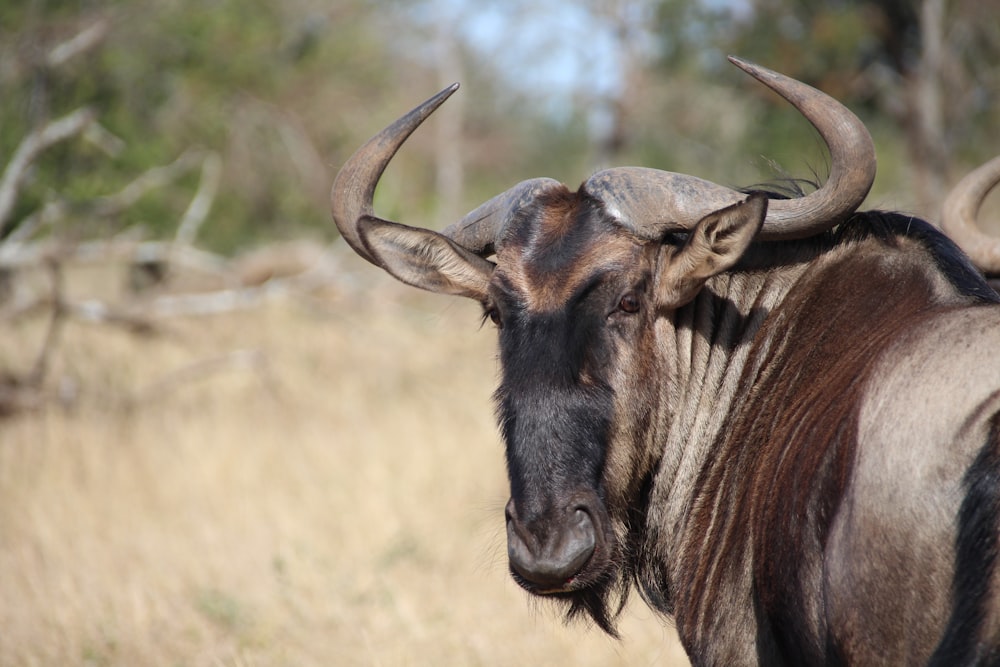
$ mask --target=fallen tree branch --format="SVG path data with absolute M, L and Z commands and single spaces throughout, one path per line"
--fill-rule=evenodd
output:
M 214 315 L 257 308 L 271 300 L 310 293 L 333 283 L 329 267 L 316 267 L 296 275 L 271 279 L 258 285 L 216 290 L 202 293 L 167 294 L 141 300 L 127 306 L 115 308 L 96 300 L 87 300 L 65 304 L 69 313 L 82 320 L 94 322 L 123 323 L 136 325 L 140 328 L 151 328 L 159 321 L 179 317 L 194 317 Z
M 120 326 L 133 333 L 144 334 L 150 334 L 156 331 L 156 324 L 141 312 L 135 312 L 131 309 L 115 308 L 99 300 L 89 299 L 76 302 L 68 302 L 63 305 L 63 311 L 68 315 L 82 322 Z
M 42 344 L 30 369 L 24 374 L 4 373 L 0 378 L 0 416 L 6 416 L 40 407 L 47 401 L 45 389 L 52 356 L 57 348 L 64 325 L 66 312 L 63 306 L 64 300 L 64 283 L 62 269 L 58 262 L 51 262 L 48 267 L 51 274 L 51 307 L 48 326 Z
M 7 243 L 0 246 L 0 269 L 24 269 L 38 266 L 53 257 L 59 257 L 68 263 L 89 264 L 132 261 L 136 259 L 150 261 L 172 261 L 182 266 L 212 275 L 226 276 L 228 260 L 218 255 L 192 247 L 176 247 L 172 242 L 156 241 L 140 241 L 129 239 L 113 239 L 108 241 L 93 241 L 71 246 L 55 241 L 47 240 L 30 243 Z

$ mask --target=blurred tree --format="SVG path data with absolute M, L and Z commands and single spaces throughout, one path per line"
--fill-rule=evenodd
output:
M 553 115 L 549 92 L 525 85 L 530 73 L 544 69 L 543 59 L 551 58 L 552 34 L 539 31 L 547 6 L 518 2 L 458 2 L 450 0 L 424 0 L 416 2 L 399 2 L 400 11 L 410 21 L 410 29 L 397 36 L 393 48 L 407 55 L 408 67 L 436 70 L 436 78 L 407 76 L 412 92 L 410 106 L 451 81 L 461 81 L 462 87 L 428 122 L 432 132 L 417 132 L 394 162 L 411 175 L 412 186 L 437 195 L 422 208 L 427 224 L 440 227 L 518 181 L 531 176 L 545 175 L 570 181 L 581 178 L 581 166 L 590 148 L 582 109 L 563 109 Z M 457 197 L 455 166 L 461 164 L 461 197 Z M 424 165 L 437 165 L 432 173 L 413 167 L 418 159 Z M 382 188 L 392 188 L 392 167 Z M 527 38 L 532 31 L 543 36 L 539 39 Z M 427 139 L 433 138 L 437 146 L 428 148 Z M 412 221 L 415 211 L 402 212 Z M 398 106 L 397 113 L 408 107 Z
M 1000 25 L 995 19 L 1000 9 L 997 0 L 922 0 L 918 3 L 906 1 L 841 0 L 824 4 L 799 0 L 755 0 L 749 12 L 735 21 L 730 46 L 733 51 L 821 88 L 877 122 L 884 119 L 881 129 L 888 133 L 901 128 L 900 144 L 904 146 L 914 192 L 923 213 L 936 217 L 939 204 L 956 165 L 985 160 L 1000 148 L 984 139 L 1000 125 L 1000 76 L 995 65 L 1000 57 Z M 774 142 L 784 132 L 780 130 L 767 137 Z
M 750 125 L 747 114 L 740 114 L 742 89 L 718 74 L 719 69 L 727 66 L 720 45 L 730 33 L 730 8 L 710 6 L 695 0 L 661 0 L 653 3 L 636 0 L 591 0 L 587 5 L 599 20 L 611 26 L 615 40 L 620 83 L 603 102 L 606 109 L 604 131 L 598 138 L 598 165 L 636 163 L 699 175 L 729 183 L 746 182 L 756 170 L 731 156 L 742 151 Z
M 222 167 L 218 194 L 199 240 L 214 249 L 228 251 L 262 236 L 295 236 L 309 229 L 332 235 L 326 199 L 334 170 L 371 134 L 448 82 L 461 79 L 464 89 L 416 134 L 390 169 L 377 196 L 386 215 L 439 224 L 524 176 L 526 165 L 579 176 L 580 156 L 588 151 L 583 114 L 554 118 L 525 91 L 509 87 L 510 79 L 490 55 L 470 46 L 463 22 L 482 9 L 475 5 L 443 1 L 341 0 L 333 4 L 314 0 L 217 0 L 124 0 L 111 4 L 32 0 L 0 8 L 0 156 L 9 157 L 24 136 L 50 119 L 84 105 L 96 110 L 102 142 L 94 143 L 95 135 L 55 147 L 41 156 L 27 174 L 11 220 L 24 220 L 50 200 L 60 200 L 71 212 L 73 234 L 105 236 L 141 222 L 151 235 L 171 237 L 197 185 L 195 169 L 165 187 L 146 192 L 131 206 L 117 209 L 114 218 L 97 220 L 85 203 L 116 193 L 153 167 L 170 164 L 193 147 L 219 153 Z M 55 67 L 55 55 L 91 26 L 102 26 L 98 38 Z
M 397 89 L 398 61 L 384 37 L 387 20 L 376 1 L 343 0 L 333 5 L 307 0 L 222 0 L 208 4 L 191 0 L 129 0 L 109 5 L 41 0 L 3 5 L 0 16 L 0 156 L 10 156 L 23 137 L 52 118 L 86 105 L 96 110 L 105 142 L 85 141 L 61 145 L 40 156 L 26 179 L 12 219 L 22 219 L 51 198 L 63 198 L 70 207 L 116 192 L 150 168 L 169 163 L 193 146 L 220 152 L 224 166 L 220 191 L 204 239 L 215 248 L 231 249 L 256 235 L 294 234 L 306 228 L 329 230 L 326 201 L 330 177 L 327 166 L 341 162 L 357 145 L 357 128 L 365 126 L 373 107 L 388 103 L 384 91 Z M 89 221 L 77 206 L 72 225 L 77 234 L 106 234 L 140 222 L 155 235 L 172 235 L 195 186 L 193 174 L 176 185 L 147 194 L 115 220 Z
M 1000 0 L 926 0 L 910 2 L 762 0 L 744 3 L 701 0 L 560 0 L 542 5 L 524 0 L 340 0 L 334 4 L 313 0 L 122 0 L 112 4 L 30 0 L 0 6 L 0 161 L 5 162 L 29 132 L 86 104 L 95 110 L 101 125 L 46 152 L 28 172 L 11 220 L 22 220 L 54 198 L 73 204 L 116 193 L 152 167 L 172 163 L 194 146 L 221 155 L 221 187 L 200 239 L 216 249 L 228 250 L 261 235 L 331 234 L 326 199 L 332 172 L 371 134 L 451 80 L 461 80 L 464 88 L 410 142 L 391 167 L 377 196 L 385 214 L 438 225 L 526 176 L 548 175 L 575 185 L 591 169 L 612 164 L 638 163 L 697 174 L 735 185 L 767 178 L 752 156 L 766 154 L 799 175 L 804 142 L 811 157 L 823 153 L 807 124 L 725 62 L 725 53 L 737 53 L 818 86 L 857 109 L 874 130 L 882 159 L 881 179 L 908 178 L 931 201 L 953 162 L 972 163 L 997 152 L 988 130 L 998 127 L 1000 23 L 993 20 Z M 149 195 L 108 221 L 86 220 L 86 210 L 76 210 L 74 232 L 103 235 L 142 222 L 156 235 L 171 236 L 196 187 L 196 171 Z M 564 75 L 572 91 L 560 99 L 546 87 L 546 74 Z

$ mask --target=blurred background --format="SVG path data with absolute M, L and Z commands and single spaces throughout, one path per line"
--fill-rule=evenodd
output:
M 189 150 L 215 151 L 221 159 L 221 180 L 210 217 L 198 236 L 210 248 L 228 252 L 260 238 L 315 236 L 332 239 L 325 200 L 332 174 L 366 137 L 452 80 L 464 85 L 395 162 L 380 195 L 385 213 L 440 224 L 522 178 L 546 174 L 575 186 L 602 165 L 638 164 L 691 173 L 726 183 L 747 184 L 775 176 L 775 167 L 792 176 L 824 175 L 823 149 L 809 127 L 786 104 L 725 62 L 734 53 L 819 87 L 851 107 L 869 125 L 879 147 L 880 173 L 873 204 L 897 206 L 934 219 L 942 193 L 959 175 L 999 152 L 1000 36 L 996 0 L 859 1 L 743 0 L 594 0 L 582 2 L 341 0 L 214 0 L 126 0 L 116 3 L 27 0 L 0 8 L 0 155 L 9 156 L 28 132 L 84 106 L 94 110 L 99 129 L 40 156 L 2 228 L 5 232 L 53 197 L 75 206 L 116 192 L 150 168 L 172 163 Z M 157 188 L 108 220 L 74 216 L 74 230 L 106 235 L 140 223 L 153 235 L 172 235 L 198 178 L 188 172 L 170 187 Z
M 575 187 L 597 168 L 635 163 L 745 186 L 787 176 L 823 180 L 827 160 L 820 138 L 789 106 L 726 62 L 736 54 L 819 87 L 848 105 L 867 123 L 878 146 L 879 174 L 867 207 L 894 208 L 936 220 L 943 195 L 962 174 L 1000 152 L 1000 4 L 997 0 L 845 1 L 761 0 L 409 0 L 120 0 L 116 2 L 24 0 L 0 6 L 0 665 L 685 664 L 671 629 L 635 599 L 625 611 L 620 643 L 583 624 L 563 625 L 557 612 L 524 596 L 507 577 L 502 514 L 507 493 L 503 457 L 490 410 L 495 368 L 492 332 L 478 327 L 477 307 L 402 288 L 346 251 L 329 220 L 327 196 L 335 171 L 369 136 L 444 86 L 459 80 L 463 87 L 406 145 L 381 182 L 375 208 L 386 217 L 437 229 L 521 179 L 549 175 Z M 1000 216 L 990 214 L 986 226 L 1000 232 Z

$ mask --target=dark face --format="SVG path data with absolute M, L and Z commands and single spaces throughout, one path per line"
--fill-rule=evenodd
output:
M 520 204 L 495 241 L 496 264 L 438 233 L 366 217 L 358 221 L 359 240 L 380 266 L 402 281 L 432 291 L 477 299 L 498 328 L 503 377 L 496 395 L 497 411 L 505 441 L 511 492 L 506 514 L 509 559 L 513 577 L 530 592 L 567 601 L 572 615 L 586 612 L 608 633 L 629 587 L 638 540 L 644 529 L 642 493 L 658 460 L 659 429 L 669 421 L 663 389 L 670 380 L 658 335 L 670 335 L 670 313 L 692 300 L 708 279 L 734 265 L 764 222 L 766 199 L 757 196 L 705 216 L 687 234 L 685 242 L 642 240 L 622 227 L 587 192 L 573 193 L 558 185 Z
M 502 376 L 496 395 L 497 411 L 505 442 L 511 490 L 506 516 L 510 569 L 516 581 L 531 593 L 568 599 L 572 611 L 587 611 L 602 625 L 608 625 L 607 597 L 624 582 L 623 516 L 609 507 L 609 499 L 622 495 L 608 463 L 622 454 L 613 452 L 612 442 L 623 418 L 618 402 L 631 394 L 632 375 L 622 370 L 631 355 L 621 351 L 643 349 L 642 334 L 651 330 L 652 258 L 646 246 L 616 228 L 595 204 L 566 194 L 513 221 L 505 244 L 498 251 L 498 266 L 488 287 L 487 315 L 498 325 Z

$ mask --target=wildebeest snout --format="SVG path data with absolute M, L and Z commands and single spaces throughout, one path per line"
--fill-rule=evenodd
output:
M 570 590 L 574 578 L 585 568 L 596 548 L 598 531 L 594 521 L 594 511 L 587 502 L 580 501 L 526 521 L 519 517 L 515 503 L 512 499 L 506 506 L 506 518 L 509 560 L 512 571 L 523 580 L 523 585 L 534 593 L 551 593 Z

